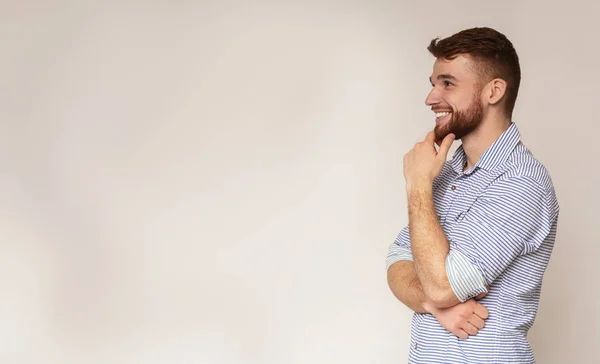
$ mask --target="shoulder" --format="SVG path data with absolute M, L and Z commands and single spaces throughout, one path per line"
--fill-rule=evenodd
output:
M 546 166 L 534 156 L 532 152 L 521 143 L 519 143 L 515 150 L 504 165 L 500 175 L 493 185 L 512 190 L 515 193 L 525 199 L 535 196 L 538 196 L 543 199 L 550 210 L 558 211 L 558 202 L 552 178 Z
M 541 188 L 547 193 L 554 193 L 554 185 L 550 174 L 545 165 L 534 156 L 532 152 L 521 143 L 519 143 L 514 152 L 507 161 L 499 178 L 501 180 L 508 180 L 514 182 L 521 182 L 524 186 L 528 186 L 532 188 Z

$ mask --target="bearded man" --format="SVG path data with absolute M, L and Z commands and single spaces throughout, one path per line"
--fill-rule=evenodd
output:
M 435 114 L 435 128 L 405 155 L 404 164 L 409 220 L 389 248 L 386 261 L 388 284 L 395 297 L 415 312 L 412 320 L 409 363 L 535 363 L 535 358 L 527 337 L 537 313 L 543 277 L 554 246 L 559 212 L 559 206 L 549 173 L 521 141 L 518 129 L 512 118 L 521 76 L 518 56 L 511 42 L 504 35 L 493 29 L 482 27 L 464 30 L 444 39 L 432 39 L 428 49 L 436 59 L 430 79 L 432 89 L 425 102 Z M 448 152 L 455 139 L 463 142 L 448 162 Z

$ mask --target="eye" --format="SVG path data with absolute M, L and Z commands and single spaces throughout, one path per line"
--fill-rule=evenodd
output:
M 446 80 L 445 79 L 444 84 L 445 87 L 453 86 L 455 85 L 451 82 Z

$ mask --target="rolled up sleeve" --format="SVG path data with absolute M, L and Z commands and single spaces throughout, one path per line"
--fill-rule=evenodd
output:
M 394 242 L 389 245 L 388 251 L 386 259 L 386 270 L 388 270 L 392 264 L 402 260 L 413 261 L 412 252 L 410 246 L 410 238 L 408 228 L 409 227 L 405 227 L 397 236 Z
M 453 227 L 448 236 L 450 251 L 446 259 L 446 270 L 450 284 L 456 296 L 463 302 L 482 293 L 487 291 L 486 286 L 491 284 L 518 256 L 534 252 L 541 246 L 546 239 L 558 214 L 558 206 L 553 191 L 549 191 L 531 177 L 514 177 L 492 184 L 477 200 L 457 225 Z
M 467 256 L 456 250 L 450 250 L 450 251 L 446 259 L 446 272 L 452 289 L 458 299 L 463 302 L 482 293 L 487 292 L 485 280 L 482 274 L 475 265 L 472 264 Z

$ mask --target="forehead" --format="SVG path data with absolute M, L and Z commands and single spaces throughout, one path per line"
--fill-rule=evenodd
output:
M 455 77 L 459 80 L 467 80 L 471 81 L 475 80 L 477 75 L 475 74 L 473 66 L 473 62 L 470 58 L 460 55 L 455 58 L 451 60 L 441 58 L 437 58 L 433 66 L 433 73 L 431 77 L 434 81 L 438 75 L 443 74 L 447 74 L 451 75 Z

